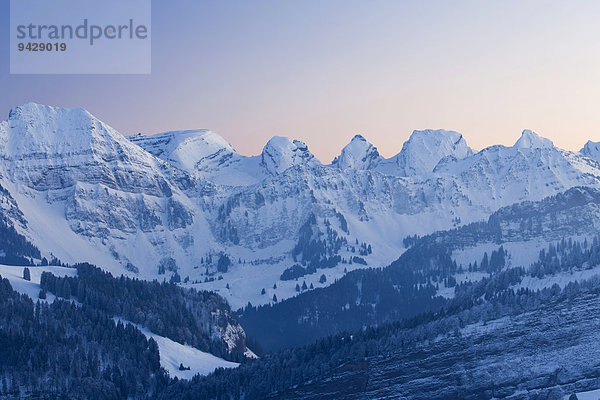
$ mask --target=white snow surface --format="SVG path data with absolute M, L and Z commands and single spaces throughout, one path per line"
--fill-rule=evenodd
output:
M 154 334 L 147 329 L 138 325 L 119 318 L 115 318 L 115 322 L 120 321 L 125 324 L 130 324 L 137 327 L 147 338 L 152 338 L 157 342 L 159 349 L 161 366 L 168 372 L 170 376 L 188 380 L 198 374 L 203 375 L 207 375 L 213 372 L 218 368 L 236 368 L 240 364 L 224 360 L 209 353 L 203 352 L 191 346 L 183 345 L 165 337 Z M 189 370 L 179 370 L 180 364 L 191 369 Z
M 554 275 L 545 276 L 542 278 L 532 277 L 528 275 L 522 278 L 521 283 L 515 286 L 515 290 L 521 288 L 528 288 L 534 290 L 540 290 L 545 288 L 549 288 L 556 284 L 560 287 L 563 288 L 572 282 L 581 282 L 591 278 L 600 276 L 600 265 L 589 266 L 571 271 L 564 271 Z
M 129 137 L 129 140 L 155 156 L 187 172 L 217 183 L 234 186 L 244 186 L 257 183 L 268 176 L 280 174 L 292 166 L 301 165 L 315 166 L 321 164 L 308 149 L 306 144 L 298 140 L 291 140 L 285 137 L 275 136 L 266 143 L 260 156 L 247 157 L 240 154 L 223 138 L 213 131 L 207 130 L 188 130 L 186 131 L 175 131 L 149 135 L 138 134 Z M 223 174 L 224 169 L 227 173 Z
M 600 265 L 596 266 L 584 265 L 581 269 L 577 270 L 561 272 L 557 274 L 537 278 L 526 274 L 520 283 L 514 286 L 515 290 L 522 288 L 528 288 L 532 290 L 539 290 L 552 287 L 555 283 L 563 289 L 570 282 L 580 282 L 600 275 Z M 463 268 L 464 272 L 453 275 L 457 283 L 476 282 L 490 275 L 489 273 L 478 271 L 468 272 L 468 265 L 476 262 L 480 265 L 485 252 L 490 256 L 492 251 L 498 250 L 500 244 L 492 243 L 481 243 L 476 246 L 455 250 L 451 256 L 458 266 Z M 550 242 L 556 244 L 556 241 L 548 241 L 541 238 L 535 240 L 516 242 L 506 242 L 501 244 L 507 252 L 505 269 L 517 267 L 522 267 L 527 271 L 531 265 L 539 259 L 539 254 L 542 249 L 548 249 Z M 445 287 L 442 281 L 437 292 L 438 295 L 448 298 L 454 298 L 454 287 Z M 585 235 L 575 235 L 564 239 L 582 242 L 586 239 L 593 240 Z
M 41 289 L 40 282 L 41 276 L 43 272 L 49 272 L 59 277 L 68 276 L 77 276 L 77 270 L 72 268 L 68 268 L 57 266 L 33 267 L 29 267 L 31 280 L 29 281 L 23 279 L 23 271 L 25 267 L 19 266 L 0 265 L 0 276 L 5 279 L 8 279 L 12 287 L 16 292 L 27 295 L 35 302 L 39 300 L 42 301 L 53 302 L 56 298 L 52 293 L 47 293 L 47 299 L 39 299 L 39 294 Z
M 580 400 L 599 400 L 600 398 L 600 389 L 596 389 L 596 390 L 581 392 L 576 393 L 577 399 Z M 564 396 L 564 400 L 569 400 L 570 395 L 572 394 L 569 394 Z
M 189 130 L 185 131 L 174 131 L 151 135 L 138 134 L 127 138 L 132 142 L 138 145 L 153 155 L 187 171 L 210 169 L 212 164 L 220 162 L 229 158 L 235 153 L 234 148 L 224 139 L 213 131 L 207 130 Z
M 332 165 L 341 169 L 374 170 L 390 176 L 407 177 L 423 176 L 432 172 L 437 164 L 444 158 L 461 159 L 473 155 L 473 150 L 469 148 L 461 133 L 439 129 L 435 130 L 428 129 L 426 130 L 415 130 L 404 144 L 400 153 L 388 159 L 381 156 L 376 148 L 361 135 L 356 135 L 347 146 L 343 148 L 341 154 L 333 160 Z

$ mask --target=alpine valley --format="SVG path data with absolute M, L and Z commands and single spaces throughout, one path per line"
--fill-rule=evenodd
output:
M 242 156 L 224 139 L 210 130 L 179 131 L 126 137 L 82 109 L 65 109 L 30 103 L 10 109 L 8 120 L 0 123 L 0 245 L 0 303 L 0 398 L 42 397 L 95 398 L 308 399 L 472 398 L 555 399 L 600 388 L 597 347 L 598 334 L 600 279 L 600 143 L 588 142 L 579 152 L 563 150 L 528 129 L 511 147 L 496 145 L 474 152 L 459 132 L 440 130 L 415 130 L 397 155 L 385 159 L 364 136 L 356 135 L 329 164 L 319 161 L 304 142 L 274 136 L 257 156 Z M 61 337 L 69 337 L 78 354 L 62 357 Z

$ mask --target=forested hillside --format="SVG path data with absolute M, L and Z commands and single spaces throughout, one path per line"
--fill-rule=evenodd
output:
M 148 328 L 152 332 L 169 338 L 181 344 L 188 344 L 201 350 L 224 358 L 238 361 L 242 359 L 245 348 L 245 336 L 228 304 L 217 294 L 205 291 L 187 290 L 170 283 L 149 282 L 125 277 L 115 278 L 109 273 L 89 264 L 77 264 L 77 277 L 59 277 L 47 272 L 43 273 L 41 280 L 41 288 L 67 300 L 73 298 L 80 303 L 113 317 L 122 318 Z
M 159 387 L 167 385 L 168 377 L 160 367 L 158 346 L 155 341 L 149 340 L 133 326 L 115 322 L 109 315 L 86 305 L 78 306 L 68 301 L 58 300 L 50 304 L 43 302 L 34 303 L 31 299 L 14 291 L 7 279 L 0 279 L 0 393 L 7 398 L 63 398 L 84 399 L 94 398 L 102 399 L 146 398 Z
M 159 288 L 145 282 L 110 276 L 89 265 L 78 265 L 79 278 L 56 278 L 45 274 L 44 287 L 62 297 L 77 298 L 79 303 L 58 299 L 52 304 L 34 302 L 12 290 L 7 280 L 2 280 L 0 290 L 0 359 L 3 397 L 14 398 L 38 396 L 52 398 L 59 394 L 72 398 L 93 398 L 269 399 L 318 399 L 401 398 L 503 398 L 518 393 L 516 398 L 543 399 L 600 384 L 600 371 L 591 363 L 582 363 L 580 356 L 568 357 L 571 353 L 580 355 L 583 347 L 600 339 L 595 323 L 585 325 L 584 320 L 599 320 L 598 297 L 600 293 L 600 280 L 597 275 L 587 280 L 533 290 L 521 286 L 525 277 L 554 276 L 596 269 L 600 261 L 600 236 L 581 241 L 562 240 L 547 246 L 530 267 L 498 270 L 489 263 L 490 275 L 476 282 L 456 284 L 454 298 L 435 297 L 439 308 L 392 323 L 329 336 L 312 344 L 265 355 L 261 359 L 249 360 L 236 369 L 220 370 L 206 377 L 197 376 L 191 381 L 171 381 L 160 367 L 158 347 L 133 326 L 114 322 L 113 315 L 120 312 L 135 320 L 135 313 L 149 313 L 158 319 L 167 318 L 166 311 L 180 315 L 171 320 L 177 326 L 187 314 L 180 303 L 165 303 L 172 284 L 159 284 Z M 125 311 L 149 294 L 154 292 L 156 310 L 143 306 L 137 311 Z M 522 366 L 543 362 L 543 367 L 511 371 L 509 358 L 523 356 Z M 441 263 L 431 266 L 437 275 L 443 272 L 444 251 L 439 246 L 436 258 Z M 172 335 L 182 330 L 165 331 Z M 561 364 L 551 363 L 560 358 Z

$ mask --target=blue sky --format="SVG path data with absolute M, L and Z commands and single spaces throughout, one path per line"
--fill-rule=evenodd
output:
M 152 1 L 152 75 L 89 76 L 9 75 L 8 51 L 9 1 L 1 2 L 0 18 L 5 34 L 0 37 L 2 60 L 0 64 L 0 118 L 5 119 L 10 107 L 29 101 L 68 107 L 82 106 L 124 134 L 151 133 L 176 129 L 209 128 L 221 134 L 243 154 L 257 154 L 269 138 L 277 134 L 303 140 L 322 161 L 329 162 L 355 133 L 363 133 L 386 157 L 396 154 L 413 129 L 443 128 L 461 131 L 471 146 L 478 149 L 496 143 L 511 145 L 525 128 L 532 129 L 566 149 L 580 149 L 587 139 L 600 141 L 600 46 L 600 1 L 357 1 L 349 0 L 259 1 Z

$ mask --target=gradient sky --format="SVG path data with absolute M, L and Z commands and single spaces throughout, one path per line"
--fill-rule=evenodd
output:
M 532 129 L 566 149 L 579 150 L 588 139 L 600 142 L 600 1 L 416 1 L 340 0 L 204 1 L 192 0 L 152 1 L 152 74 L 148 76 L 93 76 L 9 75 L 8 51 L 9 1 L 1 0 L 0 18 L 5 34 L 0 36 L 0 119 L 6 119 L 10 107 L 30 101 L 59 106 L 83 107 L 124 134 L 149 133 L 180 129 L 209 128 L 223 135 L 241 154 L 258 154 L 266 141 L 275 134 L 304 140 L 322 162 L 329 162 L 355 133 L 363 133 L 387 158 L 397 153 L 413 129 L 440 128 L 461 131 L 472 148 L 479 149 L 496 143 L 512 145 L 524 128 Z

